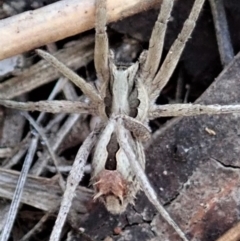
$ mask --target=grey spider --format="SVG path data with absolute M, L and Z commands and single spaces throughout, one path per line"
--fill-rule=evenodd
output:
M 223 106 L 217 105 L 172 104 L 159 106 L 155 104 L 156 99 L 169 80 L 178 62 L 185 45 L 193 30 L 202 7 L 204 0 L 195 0 L 189 17 L 185 22 L 182 30 L 173 44 L 162 65 L 158 71 L 167 24 L 173 5 L 173 0 L 163 0 L 160 12 L 152 33 L 148 50 L 143 52 L 137 62 L 125 69 L 120 68 L 114 64 L 114 54 L 109 49 L 108 38 L 106 32 L 107 13 L 106 6 L 106 0 L 96 0 L 96 29 L 94 61 L 99 83 L 97 86 L 87 83 L 79 76 L 64 65 L 51 55 L 41 50 L 37 50 L 37 53 L 55 67 L 65 76 L 81 89 L 84 94 L 89 98 L 89 103 L 78 101 L 45 101 L 21 103 L 8 100 L 0 100 L 0 104 L 7 107 L 30 111 L 39 111 L 55 113 L 63 112 L 68 113 L 86 113 L 100 117 L 101 122 L 83 143 L 77 155 L 71 172 L 68 179 L 66 189 L 61 206 L 60 211 L 67 213 L 71 204 L 67 203 L 72 200 L 74 189 L 79 182 L 78 171 L 82 169 L 91 150 L 95 145 L 92 163 L 92 182 L 95 192 L 94 199 L 98 199 L 103 202 L 108 210 L 115 214 L 124 212 L 129 203 L 134 203 L 134 199 L 141 186 L 149 199 L 165 219 L 176 231 L 183 240 L 188 240 L 184 233 L 172 219 L 160 203 L 144 172 L 145 164 L 144 148 L 142 144 L 150 135 L 150 130 L 148 126 L 149 120 L 164 116 L 188 116 L 204 114 L 216 114 L 240 112 L 240 105 L 234 105 Z M 66 215 L 62 218 L 58 216 L 56 223 L 61 223 L 60 228 L 65 221 Z M 59 233 L 53 232 L 50 240 L 58 240 Z

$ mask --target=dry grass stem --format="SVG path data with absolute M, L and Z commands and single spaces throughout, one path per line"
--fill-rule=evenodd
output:
M 50 140 L 50 144 L 52 147 L 53 151 L 57 152 L 56 151 L 60 146 L 62 142 L 66 136 L 67 135 L 78 120 L 79 119 L 79 115 L 77 114 L 72 114 L 74 115 L 70 115 L 59 130 L 54 137 Z M 49 154 L 47 153 L 43 153 L 43 154 L 37 161 L 33 166 L 30 172 L 31 173 L 36 175 L 40 175 L 44 170 L 50 158 Z
M 0 21 L 0 30 L 3 34 L 0 40 L 0 44 L 2 47 L 0 51 L 0 59 L 4 59 L 33 49 L 47 44 L 53 42 L 72 36 L 90 29 L 94 28 L 95 16 L 94 12 L 95 10 L 95 0 L 86 0 L 82 1 L 70 0 L 63 0 L 47 6 L 43 8 L 23 13 Z M 132 1 L 124 0 L 120 1 L 108 0 L 108 18 L 110 22 L 123 18 L 153 7 L 155 5 L 159 4 L 159 0 L 151 0 L 147 1 L 143 0 L 130 0 Z
M 240 238 L 240 231 L 239 233 L 240 227 L 240 223 L 237 224 L 232 228 L 229 230 L 222 236 L 215 241 L 238 241 Z
M 217 39 L 219 52 L 221 60 L 223 66 L 225 66 L 230 63 L 230 62 L 234 57 L 234 52 L 228 27 L 225 10 L 223 2 L 223 0 L 209 0 L 213 17 L 215 30 Z
M 1 234 L 0 240 L 3 241 L 9 240 L 8 239 L 11 231 L 17 214 L 24 188 L 27 178 L 28 173 L 35 154 L 35 152 L 37 148 L 38 139 L 37 137 L 33 137 L 32 141 L 27 154 L 26 158 L 25 158 L 21 172 L 16 186 L 16 189 L 13 196 L 11 205 L 8 214 L 7 218 L 6 218 L 4 227 Z
M 58 168 L 59 164 L 58 158 L 54 151 L 49 143 L 48 139 L 45 134 L 43 129 L 37 124 L 31 116 L 26 113 L 23 113 L 24 116 L 29 122 L 37 132 L 46 146 L 53 162 L 57 171 L 57 173 L 59 177 L 59 184 L 63 192 L 65 191 L 65 182 L 61 173 Z
M 57 180 L 29 175 L 28 175 L 26 184 L 24 188 L 21 202 L 23 203 L 39 209 L 47 212 L 51 212 L 55 207 L 60 205 L 61 197 L 62 192 Z M 11 200 L 13 196 L 20 173 L 15 171 L 0 168 L 0 197 L 5 198 Z M 74 194 L 76 194 L 74 204 L 72 207 L 72 209 L 81 213 L 86 213 L 86 203 L 91 199 L 93 194 L 92 190 L 79 186 Z
M 41 231 L 41 228 L 48 219 L 51 214 L 51 212 L 49 212 L 45 214 L 34 227 L 23 236 L 20 241 L 27 241 L 34 235 L 39 232 L 40 229 Z

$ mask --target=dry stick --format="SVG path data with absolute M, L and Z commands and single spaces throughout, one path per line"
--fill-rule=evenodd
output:
M 7 148 L 1 147 L 0 150 L 0 158 L 4 158 L 9 157 L 12 155 L 12 148 L 5 147 Z
M 56 125 L 58 125 L 57 130 L 58 130 L 61 123 L 66 116 L 68 114 L 62 113 L 60 113 L 56 115 L 52 118 L 54 119 L 49 120 L 49 121 L 46 127 L 45 128 L 46 132 L 51 132 L 54 127 L 56 130 Z
M 148 198 L 157 210 L 161 215 L 173 228 L 184 241 L 189 241 L 186 237 L 184 233 L 170 216 L 169 214 L 162 205 L 159 201 L 157 195 L 146 176 L 146 175 L 141 166 L 137 160 L 136 156 L 133 151 L 129 145 L 125 140 L 130 136 L 126 134 L 126 130 L 123 126 L 121 122 L 119 122 L 118 125 L 118 135 L 120 147 L 123 149 L 130 163 L 131 169 L 136 173 L 137 173 L 136 177 L 137 177 L 140 184 L 145 187 L 144 190 L 145 193 Z M 147 185 L 148 188 L 146 188 Z
M 28 11 L 23 13 L 0 21 L 0 31 L 2 33 L 0 40 L 0 59 L 4 59 L 47 44 L 67 37 L 72 36 L 90 29 L 94 28 L 95 18 L 95 0 L 85 0 L 81 1 L 71 0 L 63 0 L 47 6 L 33 11 Z M 162 2 L 159 0 L 124 0 L 118 1 L 112 0 L 108 0 L 107 6 L 108 18 L 109 22 L 115 21 L 148 9 Z
M 36 122 L 30 115 L 26 113 L 22 113 L 24 116 L 34 128 L 37 132 L 38 134 L 44 142 L 44 143 L 47 147 L 49 153 L 52 159 L 57 171 L 59 178 L 59 184 L 63 192 L 65 191 L 65 182 L 61 173 L 58 168 L 59 162 L 57 157 L 50 144 L 49 143 L 48 139 L 45 134 L 44 131 Z
M 72 83 L 70 82 L 69 82 L 64 86 L 63 91 L 63 93 L 67 100 L 77 100 L 78 98 L 78 96 L 76 92 Z
M 234 227 L 229 230 L 222 236 L 215 241 L 238 241 L 240 238 L 240 231 L 239 233 L 240 225 L 240 221 L 239 223 L 234 226 Z
M 64 79 L 60 79 L 55 86 L 55 87 L 51 93 L 49 97 L 49 99 L 51 99 L 55 97 L 56 95 L 64 85 L 66 82 L 66 80 Z M 15 207 L 15 211 L 13 208 L 12 212 L 16 212 L 13 214 L 15 215 L 13 218 L 12 225 L 10 221 L 9 225 L 10 223 L 7 234 L 6 232 L 6 236 L 7 238 L 11 230 L 15 217 L 17 213 L 20 200 L 20 197 L 19 200 L 15 200 L 19 202 L 18 203 L 17 207 L 13 206 L 14 209 Z M 30 151 L 32 146 L 36 143 L 36 147 L 39 139 L 39 137 L 38 135 L 36 136 L 31 141 L 30 147 L 29 149 L 29 153 Z M 65 188 L 63 184 L 63 179 L 60 174 L 60 186 L 62 187 L 62 190 L 65 190 Z M 39 122 L 44 118 L 45 114 L 43 113 L 41 113 L 38 118 L 37 121 Z M 13 198 L 13 204 L 15 201 L 14 196 Z M 10 215 L 11 209 L 10 207 L 9 215 Z M 25 153 L 25 149 L 22 153 L 23 154 Z M 3 235 L 3 240 L 5 240 L 4 236 Z M 17 185 L 16 192 L 18 187 Z M 35 151 L 34 153 L 31 155 L 34 155 Z M 45 142 L 46 144 L 46 139 Z M 22 171 L 21 174 L 22 176 Z M 30 135 L 29 136 L 30 138 Z M 29 166 L 30 168 L 30 165 Z M 57 166 L 56 167 L 57 169 Z M 62 179 L 62 182 L 61 181 Z M 62 186 L 61 184 L 62 183 Z
M 15 147 L 12 153 L 13 153 L 11 157 L 11 158 L 4 160 L 1 167 L 3 168 L 10 169 L 11 169 L 12 166 L 16 165 L 19 161 L 25 154 L 27 152 L 30 142 L 30 131 L 26 136 L 21 142 L 20 144 Z
M 8 215 L 4 228 L 1 235 L 1 241 L 7 241 L 8 239 L 14 223 L 16 215 L 18 211 L 18 207 L 19 207 L 22 194 L 24 185 L 28 174 L 29 169 L 31 165 L 37 147 L 38 139 L 37 137 L 33 137 L 31 144 L 29 148 L 28 153 L 24 161 L 23 167 L 20 175 L 12 201 Z
M 65 78 L 62 77 L 60 78 L 59 79 L 55 85 L 48 98 L 48 100 L 53 100 L 57 95 L 63 88 L 64 88 L 65 84 L 69 81 Z M 37 119 L 37 124 L 41 123 L 45 117 L 46 113 L 42 112 L 41 112 Z
M 11 78 L 7 81 L 0 83 L 0 99 L 11 99 L 37 88 L 38 87 L 55 80 L 59 78 L 61 75 L 54 67 L 53 69 L 51 65 L 47 64 L 45 60 L 42 60 L 37 63 L 26 69 L 18 76 Z M 63 49 L 60 50 L 53 55 L 73 70 L 75 70 L 83 66 L 92 61 L 93 57 L 94 39 L 94 35 L 89 35 L 84 37 Z
M 225 66 L 230 63 L 234 56 L 233 48 L 231 42 L 230 36 L 227 23 L 225 11 L 223 3 L 223 0 L 209 0 L 212 12 L 214 23 L 216 34 L 221 61 L 222 65 Z
M 56 135 L 50 142 L 53 150 L 54 151 L 56 152 L 63 140 L 78 120 L 80 116 L 79 114 L 74 114 L 70 116 L 69 116 L 67 120 L 60 129 Z M 47 163 L 49 159 L 49 155 L 43 155 L 43 158 L 41 158 L 36 162 L 31 171 L 33 173 L 40 175 Z M 74 93 L 74 89 L 72 89 L 72 97 L 76 97 L 77 95 L 78 94 Z M 48 129 L 49 129 L 49 125 L 50 127 L 53 123 L 48 123 L 50 124 L 45 128 Z M 65 88 L 67 88 L 68 84 L 70 84 L 69 82 L 66 86 L 65 84 Z M 59 116 L 59 120 L 60 119 L 64 116 Z
M 18 162 L 23 156 L 26 152 L 29 145 L 30 137 L 30 133 L 28 133 L 28 134 L 21 143 L 21 144 L 17 153 L 9 160 L 2 165 L 6 168 L 10 168 Z M 48 98 L 48 100 L 51 100 L 55 98 L 55 97 L 60 91 L 63 88 L 67 81 L 65 78 L 60 78 L 57 82 L 53 89 Z M 40 113 L 40 114 L 38 117 L 36 122 L 39 123 L 43 120 L 46 114 L 47 113 Z
M 53 230 L 50 237 L 50 241 L 57 241 L 60 239 L 61 231 L 65 222 L 71 206 L 73 198 L 74 198 L 76 189 L 83 176 L 84 172 L 84 167 L 85 167 L 88 156 L 96 140 L 96 133 L 92 132 L 86 139 L 83 143 L 78 152 L 75 159 L 73 164 L 72 169 L 68 177 L 66 186 L 66 190 L 64 194 L 58 216 L 55 223 Z
M 58 185 L 57 180 L 48 178 L 39 177 L 28 175 L 26 185 L 25 183 L 23 194 L 20 202 L 44 211 L 51 212 L 55 207 L 59 207 L 62 195 L 61 194 L 61 189 Z M 0 198 L 4 198 L 7 199 L 12 200 L 14 191 L 15 191 L 18 179 L 21 173 L 16 171 L 0 168 Z M 86 208 L 86 202 L 92 199 L 93 192 L 89 189 L 79 186 L 76 192 L 76 202 L 74 203 L 73 210 L 78 210 L 80 214 L 88 212 Z
M 27 241 L 35 234 L 40 231 L 40 230 L 43 225 L 48 219 L 49 217 L 53 212 L 49 212 L 45 214 L 33 228 L 20 239 L 20 241 Z
M 59 168 L 60 172 L 64 172 L 67 173 L 71 171 L 72 167 L 72 165 L 60 165 L 59 167 L 58 165 L 58 170 Z M 91 173 L 91 169 L 92 169 L 90 164 L 87 164 L 84 168 L 84 173 L 89 174 Z M 51 172 L 54 173 L 56 172 L 56 168 L 53 166 L 48 165 L 46 168 Z
M 50 145 L 51 145 L 53 150 L 56 152 L 63 140 L 75 124 L 79 118 L 80 115 L 79 114 L 75 114 L 70 116 L 69 116 L 67 120 L 58 132 L 54 138 L 50 141 Z M 30 172 L 35 175 L 40 175 L 44 169 L 49 160 L 49 155 L 43 155 L 43 157 L 38 160 L 33 167 Z

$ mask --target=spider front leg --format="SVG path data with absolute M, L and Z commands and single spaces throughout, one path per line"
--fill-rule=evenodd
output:
M 72 81 L 75 85 L 81 89 L 82 91 L 92 102 L 93 103 L 97 105 L 102 102 L 102 100 L 97 91 L 95 87 L 88 83 L 82 78 L 75 73 L 75 72 L 70 69 L 56 58 L 50 54 L 42 50 L 39 49 L 35 51 L 50 64 L 54 67 L 60 72 L 67 78 Z
M 161 58 L 164 41 L 166 31 L 167 27 L 167 23 L 171 13 L 173 5 L 173 0 L 163 0 L 157 21 L 155 23 L 151 36 L 149 43 L 149 48 L 148 48 L 146 60 L 144 64 L 141 77 L 144 83 L 148 84 L 146 86 L 151 85 L 151 82 L 155 75 L 157 71 L 159 64 Z
M 85 95 L 89 98 L 91 103 L 89 104 L 79 102 L 67 101 L 49 101 L 29 102 L 25 103 L 21 102 L 17 102 L 9 100 L 0 100 L 0 104 L 9 108 L 13 108 L 26 111 L 38 111 L 54 113 L 81 113 L 98 114 L 103 117 L 105 117 L 105 114 L 103 110 L 104 108 L 103 100 L 94 86 L 87 82 L 66 66 L 53 56 L 50 54 L 42 50 L 35 50 L 38 54 L 57 69 L 66 77 L 73 82 L 76 86 L 80 88 Z
M 100 94 L 103 99 L 106 95 L 106 91 L 109 81 L 110 74 L 109 67 L 109 48 L 108 37 L 106 31 L 107 15 L 106 4 L 106 0 L 97 0 L 96 3 L 96 15 L 95 32 L 96 30 L 95 37 L 95 42 L 94 59 L 95 67 L 97 74 L 97 76 L 100 82 Z
M 206 0 L 195 0 L 195 1 L 190 14 L 188 18 L 185 22 L 181 31 L 177 38 L 171 47 L 161 67 L 151 84 L 151 88 L 149 94 L 150 102 L 154 103 L 156 99 L 169 80 L 179 60 L 187 41 L 192 33 L 201 10 L 204 2 Z

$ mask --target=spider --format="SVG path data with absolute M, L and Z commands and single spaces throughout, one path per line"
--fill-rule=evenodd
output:
M 73 192 L 82 177 L 78 173 L 83 167 L 89 154 L 94 147 L 92 163 L 92 174 L 91 181 L 95 192 L 94 199 L 99 199 L 111 213 L 116 214 L 124 212 L 128 204 L 134 204 L 135 196 L 141 187 L 149 199 L 165 219 L 175 230 L 184 241 L 188 240 L 183 232 L 173 220 L 160 203 L 144 172 L 145 160 L 143 142 L 149 138 L 151 131 L 148 125 L 150 120 L 158 117 L 187 116 L 206 114 L 218 114 L 240 112 L 239 105 L 222 106 L 218 105 L 182 104 L 169 104 L 159 106 L 155 104 L 156 99 L 169 80 L 178 62 L 185 45 L 193 30 L 205 0 L 195 0 L 192 10 L 179 35 L 173 44 L 162 65 L 159 69 L 167 23 L 173 6 L 173 0 L 163 0 L 160 12 L 152 33 L 149 45 L 149 49 L 141 54 L 138 61 L 127 68 L 115 65 L 113 52 L 109 48 L 106 26 L 107 19 L 106 0 L 96 0 L 96 29 L 94 61 L 98 79 L 97 85 L 86 83 L 83 79 L 48 53 L 42 50 L 36 50 L 39 55 L 55 67 L 65 76 L 81 89 L 89 101 L 88 103 L 77 101 L 45 101 L 21 103 L 9 100 L 0 100 L 0 104 L 7 107 L 28 111 L 39 111 L 55 113 L 63 112 L 68 113 L 86 113 L 100 117 L 100 123 L 96 125 L 95 129 L 84 142 L 78 152 L 72 170 L 69 175 L 60 211 L 65 210 L 65 216 L 71 205 L 66 205 L 66 198 L 71 201 L 73 197 Z M 57 234 L 53 232 L 50 240 L 58 240 Z M 56 224 L 60 221 L 62 226 L 65 219 L 60 220 L 59 214 Z

